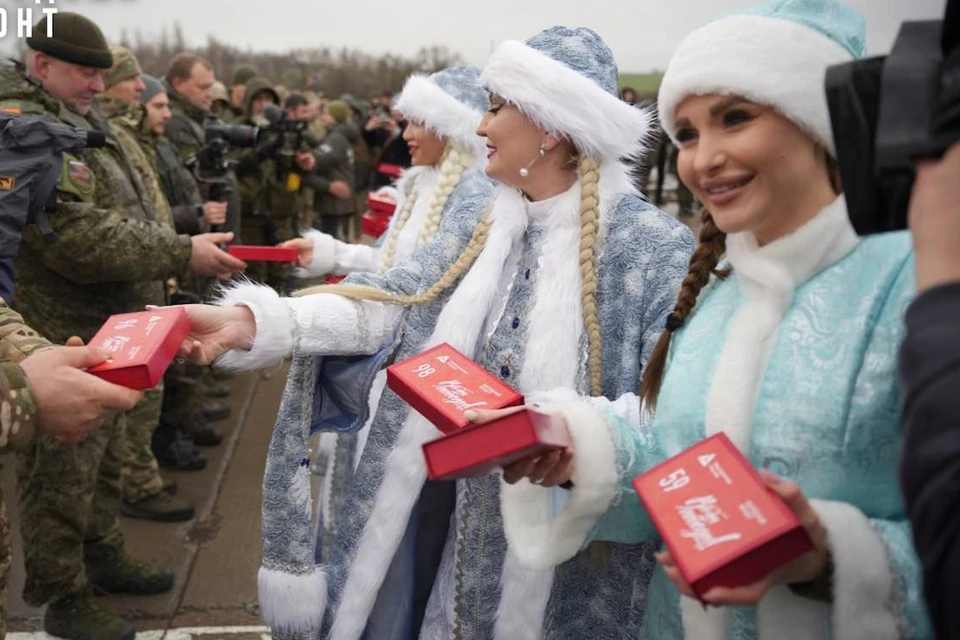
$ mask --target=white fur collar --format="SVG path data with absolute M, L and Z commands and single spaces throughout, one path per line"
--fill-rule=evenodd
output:
M 857 245 L 858 239 L 848 219 L 845 199 L 841 196 L 809 222 L 792 234 L 759 248 L 752 233 L 731 234 L 727 239 L 727 251 L 734 273 L 744 288 L 746 299 L 731 321 L 712 381 L 707 401 L 705 420 L 706 436 L 724 431 L 743 453 L 749 453 L 752 422 L 761 380 L 782 319 L 792 302 L 795 290 L 815 275 L 848 254 Z M 681 607 L 687 638 L 701 640 L 726 640 L 729 636 L 729 612 L 725 607 L 704 612 L 697 603 L 685 601 Z M 772 640 L 762 636 L 760 640 Z

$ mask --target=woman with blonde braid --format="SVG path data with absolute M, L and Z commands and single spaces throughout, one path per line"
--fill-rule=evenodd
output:
M 476 134 L 476 129 L 488 106 L 488 95 L 478 81 L 479 70 L 471 67 L 452 67 L 429 76 L 413 75 L 407 80 L 396 104 L 408 120 L 404 135 L 410 149 L 413 166 L 404 173 L 397 185 L 398 198 L 396 214 L 378 246 L 348 244 L 315 230 L 306 231 L 303 237 L 286 242 L 283 246 L 296 246 L 300 251 L 300 276 L 307 277 L 356 272 L 384 272 L 405 259 L 419 246 L 426 244 L 436 233 L 449 201 L 458 188 L 470 193 L 478 187 L 489 188 L 489 180 L 483 172 L 487 162 L 483 139 Z M 371 417 L 358 433 L 320 433 L 317 461 L 325 466 L 324 480 L 318 495 L 316 514 L 317 528 L 317 557 L 327 557 L 347 496 L 346 492 L 365 445 L 374 413 L 386 384 L 386 371 L 381 369 L 372 385 L 367 403 Z M 438 509 L 442 512 L 451 499 L 444 494 L 433 496 L 434 491 L 421 504 L 422 518 L 427 522 Z
M 294 299 L 281 300 L 269 289 L 243 285 L 227 293 L 220 307 L 188 307 L 194 332 L 182 351 L 197 362 L 219 357 L 235 366 L 264 365 L 292 351 L 313 366 L 295 368 L 275 433 L 264 484 L 264 565 L 260 572 L 261 606 L 275 636 L 389 640 L 466 638 L 578 640 L 585 638 L 618 638 L 639 628 L 647 583 L 654 567 L 651 546 L 608 544 L 605 560 L 586 553 L 554 571 L 528 571 L 508 555 L 499 508 L 500 479 L 495 475 L 456 482 L 455 508 L 442 537 L 423 536 L 419 506 L 426 474 L 421 445 L 439 432 L 388 390 L 377 408 L 328 562 L 314 558 L 309 523 L 309 476 L 301 465 L 310 428 L 350 431 L 358 421 L 342 417 L 359 406 L 337 387 L 316 384 L 318 371 L 326 381 L 359 379 L 352 367 L 330 368 L 329 354 L 356 354 L 355 362 L 404 358 L 446 341 L 526 395 L 564 385 L 585 394 L 614 398 L 639 385 L 641 369 L 657 341 L 694 247 L 689 229 L 645 202 L 630 185 L 629 166 L 645 147 L 650 114 L 617 100 L 617 68 L 610 50 L 593 30 L 554 27 L 527 40 L 502 43 L 480 76 L 492 95 L 490 109 L 478 129 L 488 145 L 487 175 L 501 182 L 492 200 L 453 198 L 433 240 L 383 275 L 351 275 L 349 282 Z
M 483 173 L 486 161 L 482 138 L 476 135 L 476 128 L 487 107 L 487 95 L 478 82 L 479 71 L 471 67 L 452 67 L 429 76 L 415 75 L 409 77 L 395 105 L 410 122 L 403 135 L 409 147 L 413 166 L 404 172 L 395 187 L 398 197 L 396 213 L 377 246 L 344 243 L 329 235 L 312 229 L 304 232 L 303 237 L 288 241 L 281 246 L 296 246 L 300 251 L 298 276 L 310 278 L 331 274 L 344 275 L 354 272 L 383 272 L 407 258 L 415 248 L 429 241 L 437 230 L 448 200 L 462 180 L 487 180 Z
M 680 178 L 705 205 L 701 241 L 642 381 L 640 398 L 626 396 L 614 402 L 540 397 L 543 407 L 565 417 L 576 445 L 562 457 L 506 469 L 503 514 L 509 545 L 527 567 L 545 568 L 565 562 L 590 540 L 655 541 L 659 535 L 630 485 L 632 479 L 708 436 L 723 432 L 765 475 L 766 484 L 799 516 L 815 549 L 743 588 L 712 588 L 698 601 L 669 552 L 660 554 L 640 639 L 921 640 L 932 637 L 921 596 L 921 575 L 898 485 L 898 451 L 902 442 L 896 355 L 905 332 L 904 311 L 914 292 L 912 247 L 907 231 L 858 238 L 850 222 L 839 180 L 822 79 L 827 68 L 863 55 L 864 27 L 861 16 L 836 0 L 772 0 L 698 28 L 683 41 L 668 67 L 659 93 L 659 113 L 665 131 L 678 143 Z M 558 484 L 573 481 L 563 509 L 552 509 Z

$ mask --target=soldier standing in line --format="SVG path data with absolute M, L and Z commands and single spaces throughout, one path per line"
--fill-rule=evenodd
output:
M 80 346 L 81 342 L 77 337 L 67 342 L 75 346 L 56 347 L 25 325 L 19 315 L 0 301 L 0 398 L 0 453 L 25 450 L 37 434 L 68 442 L 75 442 L 84 438 L 104 420 L 107 412 L 131 410 L 141 397 L 139 392 L 108 383 L 82 370 L 102 363 L 106 356 L 98 349 Z M 0 492 L 0 640 L 6 633 L 6 598 L 12 561 L 12 538 L 5 500 Z
M 339 101 L 334 101 L 329 103 L 321 117 L 325 126 L 327 133 L 316 153 L 317 167 L 306 183 L 314 192 L 315 228 L 341 240 L 346 240 L 348 221 L 355 211 L 354 189 L 355 173 L 353 149 L 348 136 L 355 131 L 348 123 L 350 109 L 346 103 Z
M 132 52 L 123 46 L 111 46 L 114 64 L 105 74 L 106 92 L 97 98 L 97 104 L 110 123 L 113 131 L 142 182 L 153 205 L 156 219 L 176 229 L 178 233 L 191 233 L 175 223 L 175 215 L 162 189 L 157 167 L 154 139 L 146 109 L 139 101 L 146 87 L 138 61 Z M 163 382 L 156 388 L 145 392 L 144 399 L 127 417 L 126 452 L 123 469 L 123 516 L 166 522 L 186 521 L 193 517 L 194 509 L 190 504 L 171 495 L 174 488 L 163 482 L 152 446 L 155 431 L 160 421 L 165 392 Z M 197 209 L 185 211 L 179 206 L 177 211 L 181 219 L 197 218 Z M 160 289 L 156 300 L 150 304 L 164 305 L 169 302 L 166 292 Z M 179 280 L 189 280 L 193 274 L 186 273 L 179 276 Z M 226 205 L 213 203 L 224 210 Z
M 213 446 L 222 441 L 222 434 L 208 423 L 203 412 L 204 396 L 211 392 L 224 396 L 229 393 L 229 388 L 222 384 L 206 387 L 199 367 L 189 363 L 174 362 L 163 377 L 165 387 L 160 425 L 154 433 L 153 450 L 161 467 L 181 471 L 193 471 L 205 468 L 208 460 L 194 445 Z M 212 225 L 222 224 L 226 214 L 226 204 L 215 201 L 204 202 L 194 177 L 181 161 L 177 151 L 164 133 L 166 123 L 171 117 L 169 97 L 158 79 L 144 74 L 145 89 L 141 95 L 141 101 L 145 107 L 153 144 L 149 149 L 158 172 L 161 188 L 172 209 L 177 232 L 192 235 L 207 232 Z M 201 291 L 196 284 L 197 279 L 192 277 L 183 280 L 179 291 L 174 294 L 174 300 L 194 298 L 198 299 Z
M 298 233 L 297 224 L 303 205 L 301 190 L 303 176 L 313 172 L 317 161 L 311 152 L 290 149 L 292 155 L 287 167 L 280 153 L 284 134 L 269 130 L 255 149 L 249 150 L 240 157 L 236 169 L 242 206 L 242 233 L 247 244 L 273 246 L 296 237 Z M 254 77 L 249 80 L 246 87 L 246 118 L 242 124 L 264 128 L 270 125 L 264 114 L 267 104 L 280 105 L 280 97 L 266 78 Z M 252 263 L 246 274 L 252 279 L 267 284 L 282 293 L 287 291 L 292 269 L 290 265 L 275 263 Z
M 257 71 L 252 65 L 239 65 L 234 69 L 231 77 L 230 98 L 230 102 L 229 109 L 224 119 L 231 123 L 238 123 L 244 120 L 246 113 L 246 86 L 249 80 L 259 75 Z
M 0 110 L 41 115 L 86 130 L 96 130 L 106 135 L 108 146 L 74 155 L 64 153 L 55 206 L 48 213 L 50 232 L 44 235 L 34 224 L 28 227 L 17 261 L 18 283 L 16 302 L 25 320 L 49 339 L 60 343 L 75 335 L 88 341 L 112 314 L 142 309 L 166 279 L 189 268 L 213 277 L 237 271 L 237 262 L 215 245 L 230 235 L 186 237 L 154 219 L 144 187 L 103 119 L 92 108 L 95 96 L 104 90 L 103 73 L 112 66 L 112 55 L 98 26 L 79 14 L 60 11 L 55 37 L 47 37 L 46 15 L 27 40 L 26 65 L 0 68 Z M 43 626 L 48 633 L 68 639 L 130 640 L 135 629 L 95 603 L 94 593 L 155 594 L 172 588 L 173 572 L 139 561 L 127 554 L 118 521 L 121 499 L 121 464 L 126 415 L 121 412 L 107 416 L 102 428 L 74 446 L 50 437 L 38 437 L 18 459 L 18 486 L 24 536 L 26 579 L 23 599 L 34 607 L 48 604 Z

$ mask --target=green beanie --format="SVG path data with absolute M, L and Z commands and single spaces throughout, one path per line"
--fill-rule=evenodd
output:
M 349 118 L 350 112 L 350 106 L 344 101 L 339 100 L 330 102 L 326 106 L 326 112 L 339 123 L 343 123 Z
M 31 49 L 42 52 L 54 58 L 82 66 L 105 69 L 111 68 L 113 61 L 109 46 L 101 30 L 94 22 L 78 13 L 59 11 L 55 14 L 46 15 L 33 27 L 32 36 L 26 39 L 27 46 Z M 53 20 L 53 37 L 48 37 L 47 26 L 48 18 Z
M 245 85 L 249 80 L 257 75 L 257 71 L 253 66 L 244 64 L 236 67 L 233 72 L 231 79 L 231 86 L 240 85 Z
M 113 59 L 113 64 L 104 77 L 104 84 L 107 89 L 122 81 L 142 74 L 142 71 L 135 55 L 128 48 L 118 45 L 110 46 Z

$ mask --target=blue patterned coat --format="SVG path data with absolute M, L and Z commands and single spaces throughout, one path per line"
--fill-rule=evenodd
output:
M 368 358 L 295 358 L 278 421 L 264 482 L 264 568 L 296 575 L 316 574 L 308 510 L 290 497 L 297 494 L 291 468 L 299 465 L 309 427 L 350 432 L 363 425 L 367 392 L 375 371 L 389 359 L 402 359 L 418 353 L 431 335 L 449 292 L 432 303 L 408 310 L 395 344 Z M 685 271 L 693 243 L 689 229 L 632 195 L 607 208 L 597 269 L 604 363 L 603 393 L 612 398 L 638 388 L 642 366 L 661 331 Z M 492 477 L 458 482 L 458 504 L 438 582 L 420 638 L 432 640 L 447 637 L 492 638 L 507 547 L 498 508 L 499 479 Z M 546 637 L 560 640 L 622 638 L 626 630 L 639 630 L 652 563 L 649 545 L 611 545 L 608 562 L 602 566 L 582 555 L 557 570 L 543 622 Z M 317 637 L 349 637 L 333 631 L 347 577 L 368 559 L 357 557 L 356 550 L 381 489 L 388 457 L 396 448 L 410 408 L 388 389 L 380 401 L 363 455 L 348 493 L 330 559 L 322 569 L 324 594 L 315 609 L 325 615 L 318 629 L 310 615 L 268 616 L 275 634 Z M 422 291 L 438 279 L 459 254 L 490 201 L 487 192 L 451 196 L 452 215 L 445 215 L 436 239 L 386 275 L 358 274 L 349 279 L 403 295 Z M 524 332 L 513 322 L 531 305 L 529 280 L 537 277 L 539 239 L 534 228 L 526 234 L 518 269 L 497 324 L 476 360 L 509 381 L 522 369 Z M 410 608 L 410 525 L 403 539 L 383 539 L 383 546 L 397 547 L 385 582 L 372 586 L 380 591 L 370 619 L 395 620 L 401 628 Z M 409 630 L 377 626 L 376 638 L 408 638 Z M 405 490 L 420 493 L 416 482 Z

